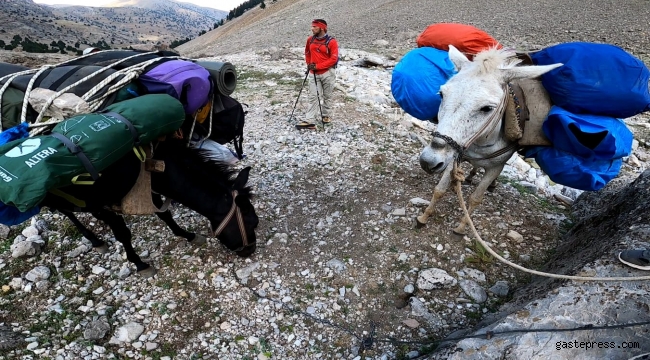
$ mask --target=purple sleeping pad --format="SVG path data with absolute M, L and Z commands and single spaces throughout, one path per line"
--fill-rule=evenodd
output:
M 186 114 L 193 114 L 208 102 L 211 89 L 210 73 L 203 67 L 192 62 L 183 60 L 170 60 L 159 65 L 139 77 L 140 83 L 147 89 L 147 93 L 158 94 L 162 93 L 171 95 L 182 102 Z

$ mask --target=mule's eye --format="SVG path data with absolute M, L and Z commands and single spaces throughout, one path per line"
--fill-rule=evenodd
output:
M 486 113 L 490 112 L 495 108 L 491 106 L 485 106 L 481 108 L 480 111 Z

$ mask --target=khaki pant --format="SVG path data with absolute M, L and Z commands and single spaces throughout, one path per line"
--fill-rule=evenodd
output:
M 313 121 L 320 122 L 321 120 L 321 108 L 323 117 L 331 117 L 332 111 L 333 101 L 332 97 L 336 79 L 336 74 L 335 69 L 331 68 L 326 72 L 316 76 L 316 83 L 315 85 L 314 74 L 309 73 L 307 82 L 309 83 L 310 94 L 309 95 L 309 108 L 306 117 L 307 122 Z M 316 85 L 317 83 L 318 87 L 318 96 L 317 98 Z M 320 98 L 320 109 L 318 102 Z

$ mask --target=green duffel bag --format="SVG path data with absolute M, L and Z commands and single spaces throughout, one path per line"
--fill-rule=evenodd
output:
M 40 203 L 50 189 L 56 188 L 73 184 L 78 176 L 87 173 L 95 180 L 99 177 L 101 171 L 131 151 L 135 145 L 148 143 L 163 135 L 168 134 L 180 128 L 185 118 L 184 108 L 180 101 L 166 94 L 150 94 L 127 100 L 109 106 L 104 112 L 75 116 L 56 125 L 51 134 L 13 141 L 0 147 L 0 202 L 16 207 L 21 211 L 25 211 Z
M 24 96 L 24 92 L 14 88 L 8 87 L 2 95 L 1 112 L 1 130 L 6 130 L 20 123 L 20 118 Z

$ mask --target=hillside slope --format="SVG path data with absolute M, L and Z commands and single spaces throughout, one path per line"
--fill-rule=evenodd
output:
M 216 55 L 288 45 L 301 47 L 310 32 L 310 21 L 314 18 L 323 18 L 328 21 L 330 33 L 338 39 L 342 48 L 384 51 L 404 50 L 414 46 L 415 36 L 431 23 L 440 22 L 459 22 L 475 25 L 485 30 L 506 45 L 524 49 L 532 49 L 558 42 L 579 41 L 594 41 L 615 44 L 639 55 L 650 43 L 650 7 L 647 0 L 588 0 L 577 2 L 568 2 L 560 0 L 536 1 L 513 1 L 499 2 L 483 0 L 477 1 L 410 0 L 323 0 L 316 3 L 306 0 L 280 0 L 268 3 L 266 9 L 255 8 L 227 24 L 181 46 L 178 50 L 190 56 L 197 56 L 201 54 Z M 379 48 L 372 43 L 378 39 L 388 40 L 388 48 Z
M 160 43 L 169 44 L 174 40 L 195 37 L 201 32 L 213 28 L 215 22 L 219 21 L 227 15 L 225 11 L 200 7 L 192 4 L 166 0 L 132 0 L 128 2 L 117 2 L 108 7 L 64 6 L 53 7 L 36 4 L 30 0 L 2 0 L 0 4 L 0 39 L 8 43 L 16 34 L 22 38 L 28 37 L 33 41 L 46 44 L 60 40 L 69 45 L 77 43 L 88 44 L 103 40 L 113 47 L 119 47 L 137 44 L 153 44 Z

